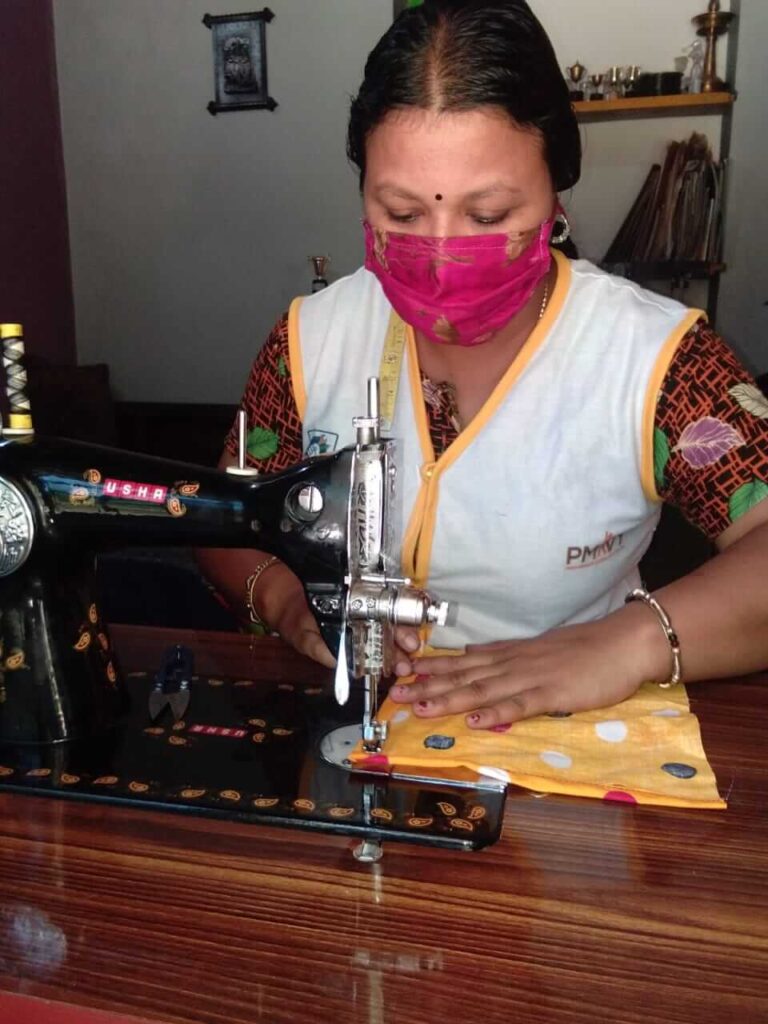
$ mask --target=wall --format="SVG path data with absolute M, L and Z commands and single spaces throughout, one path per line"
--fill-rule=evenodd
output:
M 729 269 L 722 279 L 719 326 L 726 337 L 757 373 L 768 373 L 768 281 L 766 273 L 768 246 L 768 135 L 766 129 L 765 61 L 768 50 L 768 4 L 763 0 L 742 0 L 736 81 L 739 97 L 734 110 L 729 189 L 728 216 L 725 258 Z
M 0 94 L 0 321 L 24 324 L 28 351 L 61 364 L 75 361 L 74 326 L 66 205 L 51 0 L 2 0 L 0 7 L 0 67 L 3 79 Z
M 308 255 L 330 252 L 336 274 L 356 267 L 360 252 L 359 205 L 355 178 L 344 157 L 347 99 L 358 85 L 365 56 L 391 20 L 391 0 L 269 0 L 276 17 L 267 27 L 269 90 L 280 106 L 273 112 L 253 111 L 209 115 L 205 106 L 214 95 L 210 32 L 201 24 L 201 15 L 259 8 L 226 0 L 55 0 L 55 15 L 71 221 L 79 349 L 82 360 L 109 359 L 118 396 L 139 400 L 222 402 L 238 400 L 253 356 L 275 320 L 294 295 L 307 291 L 312 275 Z
M 694 131 L 706 134 L 715 153 L 719 152 L 721 120 L 718 116 L 700 115 L 693 117 L 667 117 L 584 124 L 582 130 L 584 161 L 582 179 L 570 196 L 563 196 L 582 255 L 598 262 L 604 255 L 642 185 L 652 163 L 663 161 L 668 141 L 685 139 Z M 531 5 L 547 30 L 563 66 L 570 66 L 578 59 L 590 71 L 603 72 L 608 66 L 638 64 L 645 71 L 673 70 L 675 57 L 696 38 L 691 18 L 707 9 L 707 0 L 644 0 L 640 3 L 631 0 L 532 0 Z M 691 305 L 707 305 L 706 286 L 694 282 L 688 292 L 674 296 Z M 724 74 L 727 57 L 727 36 L 718 46 L 718 69 Z M 730 10 L 729 0 L 722 0 L 722 10 Z M 669 290 L 669 286 L 658 282 L 656 287 Z
M 138 400 L 236 402 L 253 353 L 291 296 L 307 289 L 310 278 L 307 255 L 330 251 L 335 275 L 345 274 L 359 264 L 362 251 L 356 181 L 343 155 L 347 99 L 358 85 L 366 54 L 391 20 L 392 0 L 272 0 L 276 18 L 267 28 L 270 88 L 278 110 L 210 115 L 204 109 L 213 92 L 209 32 L 199 23 L 203 12 L 224 13 L 238 7 L 229 0 L 130 0 L 55 0 L 56 31 L 71 219 L 79 347 L 82 359 L 107 358 L 120 396 Z M 563 66 L 579 59 L 593 70 L 635 62 L 650 70 L 670 69 L 674 57 L 695 38 L 690 19 L 706 7 L 703 0 L 532 0 L 532 5 L 549 30 Z M 653 160 L 662 157 L 668 139 L 685 137 L 695 128 L 718 140 L 719 118 L 697 117 L 585 125 L 585 168 L 582 182 L 566 200 L 581 250 L 590 258 L 600 258 L 624 217 Z

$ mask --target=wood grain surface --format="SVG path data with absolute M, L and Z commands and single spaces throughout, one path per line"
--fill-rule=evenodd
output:
M 672 1024 L 755 1024 L 768 1021 L 768 802 L 766 676 L 698 685 L 691 689 L 706 748 L 730 808 L 724 812 L 645 807 L 509 791 L 503 839 L 481 854 L 455 854 L 392 843 L 378 865 L 361 865 L 350 856 L 350 840 L 173 814 L 10 794 L 0 797 L 0 988 L 9 993 L 120 1013 L 153 1021 L 235 1024 L 308 1021 L 338 1024 L 424 1024 L 428 1022 Z M 309 678 L 319 671 L 271 640 L 252 647 L 244 638 L 174 632 L 173 639 L 195 644 L 198 672 L 284 674 L 287 666 Z M 154 664 L 170 639 L 162 630 L 113 628 L 124 671 Z

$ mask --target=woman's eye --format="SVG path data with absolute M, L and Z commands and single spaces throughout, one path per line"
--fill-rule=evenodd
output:
M 389 211 L 387 216 L 393 221 L 399 223 L 411 223 L 415 221 L 419 215 L 417 212 L 397 213 Z
M 508 217 L 508 212 L 505 211 L 504 213 L 491 215 L 483 215 L 477 214 L 471 215 L 472 220 L 477 224 L 486 225 L 494 225 L 502 222 Z

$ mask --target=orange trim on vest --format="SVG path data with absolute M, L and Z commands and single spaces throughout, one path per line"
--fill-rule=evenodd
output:
M 423 396 L 415 335 L 412 325 L 407 325 L 406 346 L 411 402 L 424 465 L 434 465 L 435 458 Z M 424 516 L 424 505 L 426 497 L 426 490 L 422 485 L 418 492 L 403 540 L 401 563 L 404 574 L 411 578 L 415 575 L 418 543 Z
M 571 277 L 570 263 L 565 256 L 553 249 L 552 253 L 557 269 L 557 280 L 547 309 L 479 412 L 438 459 L 434 460 L 431 441 L 428 448 L 432 455 L 421 468 L 422 480 L 406 534 L 406 542 L 403 547 L 403 569 L 413 578 L 416 585 L 422 587 L 427 584 L 437 512 L 440 477 L 465 451 L 498 410 L 512 388 L 544 341 L 562 309 L 570 289 Z M 415 365 L 418 384 L 418 394 L 414 393 L 412 374 L 412 397 L 415 417 L 422 437 L 422 420 L 428 432 L 415 350 L 415 339 L 411 330 L 409 340 L 409 366 Z
M 295 402 L 300 419 L 304 423 L 307 403 L 307 397 L 305 385 L 301 349 L 299 325 L 299 313 L 303 298 L 299 297 L 293 300 L 289 308 L 288 325 L 289 374 Z

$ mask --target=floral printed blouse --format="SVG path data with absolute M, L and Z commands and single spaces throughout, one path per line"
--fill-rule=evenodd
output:
M 657 400 L 654 437 L 654 462 L 657 491 L 663 500 L 677 506 L 689 522 L 700 529 L 711 541 L 717 538 L 729 525 L 768 495 L 768 400 L 717 333 L 702 318 L 687 332 L 669 366 Z M 276 472 L 300 461 L 303 456 L 302 425 L 290 383 L 287 314 L 278 322 L 254 362 L 242 402 L 248 417 L 248 462 L 263 472 Z M 451 444 L 461 430 L 453 385 L 432 381 L 422 373 L 422 390 L 436 458 Z M 235 455 L 238 446 L 234 425 L 225 443 L 229 453 Z

